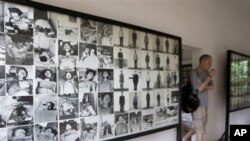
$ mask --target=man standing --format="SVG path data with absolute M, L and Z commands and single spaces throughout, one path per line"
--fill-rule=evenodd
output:
M 119 80 L 120 84 L 120 89 L 123 90 L 124 79 L 124 75 L 122 69 L 120 72 L 119 78 L 120 76 Z
M 156 45 L 158 53 L 160 50 L 160 40 L 158 35 L 156 39 Z
M 133 30 L 132 37 L 133 43 L 133 47 L 136 48 L 136 47 L 137 33 L 134 31 L 136 30 Z
M 160 106 L 160 98 L 161 100 L 160 95 L 158 92 L 157 99 L 157 105 Z
M 135 72 L 133 75 L 133 80 L 134 88 L 135 92 L 137 90 L 138 80 L 139 82 L 139 77 L 136 71 Z
M 124 112 L 125 98 L 123 94 L 123 92 L 121 92 L 121 96 L 119 97 L 120 111 L 120 112 Z
M 123 66 L 123 54 L 121 49 L 119 49 L 118 56 L 119 68 L 122 68 Z
M 146 65 L 146 69 L 150 69 L 149 65 L 150 59 L 150 55 L 149 57 L 148 51 L 145 58 Z
M 210 69 L 212 66 L 212 58 L 210 55 L 204 54 L 199 59 L 199 65 L 195 70 L 191 71 L 190 78 L 191 83 L 192 87 L 192 92 L 197 94 L 200 101 L 200 105 L 196 111 L 192 113 L 193 124 L 193 128 L 184 136 L 183 141 L 185 141 L 189 139 L 195 132 L 196 134 L 196 140 L 199 141 L 204 141 L 205 130 L 207 121 L 207 116 L 208 116 L 207 112 L 208 104 L 208 91 L 211 87 L 212 81 L 212 79 L 215 75 L 215 69 Z
M 168 37 L 165 42 L 166 50 L 167 54 L 169 51 L 169 42 Z
M 149 39 L 147 33 L 146 33 L 144 37 L 145 49 L 148 50 Z
M 138 96 L 136 91 L 133 99 L 133 105 L 134 109 L 138 109 Z
M 122 27 L 121 26 L 119 32 L 120 46 L 123 46 L 124 35 Z
M 160 70 L 160 58 L 159 54 L 157 54 L 156 61 L 156 67 L 157 65 L 156 69 L 159 70 Z
M 147 71 L 146 82 L 147 88 L 149 91 L 150 87 L 150 78 L 149 71 Z
M 148 110 L 150 107 L 150 97 L 149 90 L 146 95 L 147 108 Z
M 133 57 L 134 61 L 134 68 L 137 69 L 138 57 L 138 55 L 135 49 Z

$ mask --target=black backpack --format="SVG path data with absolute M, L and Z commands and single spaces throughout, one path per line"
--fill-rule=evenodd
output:
M 200 103 L 199 99 L 197 95 L 198 93 L 198 89 L 197 92 L 194 94 L 192 91 L 192 87 L 190 79 L 182 88 L 182 92 L 181 96 L 182 100 L 182 108 L 183 112 L 187 113 L 191 113 L 197 110 L 197 109 L 200 105 Z M 195 71 L 197 73 L 198 77 L 199 77 L 198 73 Z

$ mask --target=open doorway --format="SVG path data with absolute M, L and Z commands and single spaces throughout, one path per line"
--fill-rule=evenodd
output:
M 181 63 L 182 71 L 182 77 L 181 75 L 182 82 L 181 86 L 184 86 L 182 85 L 186 84 L 190 77 L 190 73 L 192 69 L 194 69 L 197 65 L 197 58 L 199 57 L 198 55 L 201 51 L 201 49 L 186 45 L 183 45 L 182 48 L 182 65 Z M 182 136 L 184 136 L 192 127 L 192 119 L 191 114 L 182 112 Z M 195 136 L 193 136 L 187 141 L 195 141 Z

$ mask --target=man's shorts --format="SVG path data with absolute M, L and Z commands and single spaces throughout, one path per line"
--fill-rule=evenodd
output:
M 205 107 L 199 107 L 196 111 L 192 113 L 193 124 L 193 128 L 196 133 L 205 134 L 206 130 L 205 130 L 207 122 L 207 108 Z

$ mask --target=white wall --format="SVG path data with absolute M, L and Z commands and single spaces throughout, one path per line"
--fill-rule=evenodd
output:
M 231 49 L 250 54 L 249 44 L 250 30 L 249 31 L 250 19 L 250 1 L 248 0 L 199 0 L 104 0 L 43 0 L 42 2 L 64 7 L 78 11 L 112 19 L 149 28 L 160 31 L 180 36 L 183 40 L 183 44 L 188 45 L 204 49 L 193 56 L 196 57 L 203 53 L 208 53 L 213 56 L 214 66 L 217 70 L 217 76 L 214 81 L 215 86 L 213 91 L 209 93 L 209 115 L 206 140 L 209 141 L 214 141 L 218 139 L 224 131 L 225 115 L 225 99 L 226 61 L 226 50 Z M 147 141 L 152 140 L 156 141 L 169 140 L 167 137 L 174 139 L 175 132 L 171 131 L 167 131 L 153 135 L 142 137 L 134 140 L 139 141 Z

